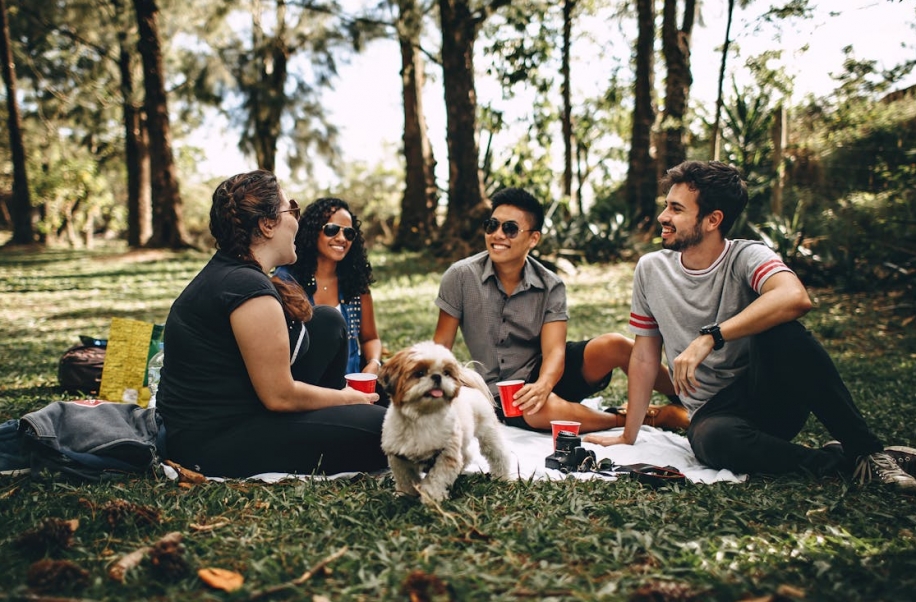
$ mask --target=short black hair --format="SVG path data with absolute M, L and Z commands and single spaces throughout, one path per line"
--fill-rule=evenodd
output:
M 667 171 L 661 182 L 666 191 L 674 185 L 681 183 L 686 184 L 690 190 L 698 191 L 699 219 L 716 210 L 722 211 L 723 217 L 720 227 L 722 235 L 726 235 L 747 205 L 748 199 L 747 185 L 736 167 L 717 161 L 685 161 Z
M 523 189 L 511 187 L 500 190 L 491 197 L 491 202 L 493 210 L 502 205 L 507 205 L 515 207 L 529 214 L 532 221 L 531 230 L 540 232 L 543 226 L 545 215 L 544 209 L 540 202 L 531 194 Z

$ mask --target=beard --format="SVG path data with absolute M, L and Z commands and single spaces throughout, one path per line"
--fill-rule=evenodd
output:
M 675 237 L 671 239 L 662 241 L 663 248 L 678 252 L 683 252 L 691 247 L 699 244 L 703 238 L 701 227 L 701 220 L 697 219 L 693 229 L 681 236 L 677 230 L 675 232 Z

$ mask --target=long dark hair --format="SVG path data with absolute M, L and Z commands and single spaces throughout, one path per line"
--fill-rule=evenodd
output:
M 296 238 L 297 262 L 289 268 L 294 277 L 310 295 L 314 295 L 316 288 L 314 277 L 317 266 L 318 249 L 317 244 L 320 232 L 323 226 L 328 223 L 332 215 L 342 209 L 350 213 L 357 234 L 346 256 L 337 265 L 338 286 L 345 303 L 361 295 L 369 292 L 370 285 L 374 282 L 371 265 L 368 260 L 364 237 L 360 229 L 361 222 L 350 208 L 347 202 L 339 198 L 323 197 L 309 204 L 304 210 L 299 222 L 299 228 Z
M 222 182 L 213 193 L 209 227 L 216 242 L 216 248 L 240 261 L 254 265 L 263 270 L 251 252 L 251 246 L 254 239 L 261 236 L 260 218 L 279 219 L 281 202 L 280 188 L 275 175 L 267 170 L 257 170 L 235 175 Z M 312 309 L 301 286 L 272 277 L 272 281 L 280 296 L 285 313 L 291 318 L 302 321 L 311 319 Z

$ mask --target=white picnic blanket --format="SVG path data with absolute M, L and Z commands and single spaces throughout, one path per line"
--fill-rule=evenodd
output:
M 598 460 L 609 458 L 617 465 L 646 464 L 675 467 L 693 483 L 734 482 L 744 482 L 748 476 L 725 470 L 718 470 L 706 467 L 696 459 L 685 436 L 648 426 L 642 426 L 637 442 L 633 445 L 618 445 L 607 447 L 583 442 L 583 447 L 594 451 Z M 545 468 L 545 458 L 553 452 L 553 442 L 551 433 L 540 433 L 503 425 L 503 434 L 510 450 L 513 465 L 512 478 L 562 480 L 570 476 L 559 471 Z M 308 479 L 311 475 L 296 475 L 285 473 L 263 473 L 249 478 L 266 482 L 275 482 L 289 478 Z M 471 462 L 464 472 L 487 472 L 487 465 L 474 442 Z M 578 479 L 601 478 L 615 478 L 592 473 L 571 473 Z M 163 469 L 170 478 L 177 478 L 177 472 L 163 464 Z M 336 478 L 354 476 L 355 473 L 344 473 L 320 478 Z M 623 432 L 621 428 L 602 432 L 607 434 Z M 593 405 L 594 400 L 587 400 L 582 403 Z
M 642 426 L 635 445 L 618 445 L 607 447 L 583 442 L 583 447 L 594 451 L 598 460 L 608 458 L 618 465 L 627 465 L 644 463 L 661 466 L 674 466 L 693 483 L 711 483 L 720 481 L 743 482 L 748 477 L 725 470 L 717 470 L 704 466 L 696 459 L 685 436 L 648 426 Z M 513 477 L 524 479 L 565 479 L 570 476 L 557 470 L 545 468 L 545 458 L 553 452 L 553 441 L 551 433 L 538 433 L 512 427 L 504 426 L 504 435 L 510 449 L 514 468 Z M 466 472 L 483 471 L 487 468 L 486 462 L 478 453 L 468 468 Z M 570 473 L 579 479 L 606 478 L 597 473 Z M 623 428 L 601 432 L 603 434 L 620 434 Z

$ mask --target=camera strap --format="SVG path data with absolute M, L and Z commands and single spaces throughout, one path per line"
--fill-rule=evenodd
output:
M 629 472 L 631 478 L 645 484 L 655 487 L 659 487 L 667 485 L 684 484 L 687 480 L 685 475 L 672 466 L 666 466 L 662 467 L 648 464 L 636 464 L 615 467 L 617 471 L 622 473 Z
M 588 456 L 574 471 L 566 469 L 562 472 L 593 472 L 603 476 L 614 477 L 628 476 L 634 480 L 655 487 L 678 484 L 684 484 L 687 480 L 685 475 L 672 466 L 658 466 L 649 464 L 617 465 L 611 460 L 606 458 L 596 462 L 594 458 Z

